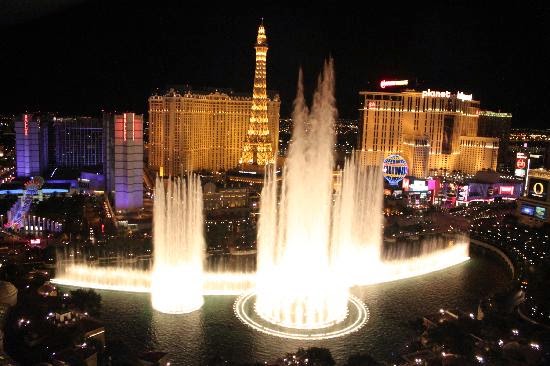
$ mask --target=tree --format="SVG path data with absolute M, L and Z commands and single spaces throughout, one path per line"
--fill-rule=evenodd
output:
M 76 289 L 78 290 L 70 291 L 71 304 L 75 307 L 81 311 L 88 312 L 93 315 L 98 315 L 101 305 L 101 296 L 92 289 L 85 290 L 81 289 Z

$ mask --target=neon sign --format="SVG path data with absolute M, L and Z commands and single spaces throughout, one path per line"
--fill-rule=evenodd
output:
M 432 91 L 429 89 L 426 91 L 422 91 L 422 98 L 427 97 L 440 97 L 449 98 L 451 97 L 451 93 L 448 91 L 443 92 L 441 91 Z
M 28 115 L 26 114 L 24 114 L 24 135 L 27 136 L 28 136 L 29 129 L 28 128 Z
M 392 86 L 403 86 L 408 85 L 408 80 L 397 80 L 389 81 L 383 80 L 380 82 L 380 86 L 383 90 L 385 87 Z
M 499 194 L 503 195 L 513 195 L 514 193 L 514 186 L 500 186 L 499 189 Z
M 132 114 L 132 141 L 135 141 L 135 116 L 136 115 Z
M 544 185 L 542 183 L 538 182 L 533 185 L 533 191 L 534 195 L 542 195 L 544 192 Z
M 528 197 L 534 199 L 539 200 L 546 201 L 547 197 L 547 195 L 548 181 L 533 178 L 529 182 L 529 184 Z
M 451 98 L 452 94 L 448 91 L 432 91 L 431 89 L 427 89 L 429 90 L 422 91 L 422 98 L 429 97 Z M 459 90 L 456 94 L 456 98 L 459 100 L 465 101 L 469 101 L 473 100 L 473 94 L 466 94 Z
M 124 113 L 123 116 L 123 139 L 125 143 L 127 139 L 126 134 L 127 128 L 127 124 L 126 113 Z
M 464 94 L 464 93 L 460 91 L 458 92 L 457 93 L 457 99 L 465 101 L 471 101 L 473 98 L 473 94 Z
M 516 177 L 524 178 L 526 175 L 529 157 L 524 153 L 519 151 L 516 155 L 515 174 Z

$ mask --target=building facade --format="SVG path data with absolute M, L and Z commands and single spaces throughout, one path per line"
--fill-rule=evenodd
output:
M 499 146 L 497 162 L 497 169 L 500 171 L 512 171 L 512 166 L 506 162 L 511 160 L 507 155 L 509 150 L 511 126 L 512 120 L 512 114 L 508 113 L 495 112 L 491 111 L 481 111 L 479 116 L 478 125 L 478 136 L 483 137 L 494 137 L 499 138 Z
M 102 166 L 104 161 L 103 130 L 102 122 L 98 118 L 84 117 L 76 117 L 72 118 L 53 118 L 53 126 L 55 133 L 55 163 L 56 167 L 68 167 L 73 168 L 94 167 L 98 167 Z
M 401 154 L 409 166 L 409 174 L 419 177 L 457 170 L 470 174 L 482 169 L 496 169 L 498 146 L 498 138 L 478 138 L 479 101 L 472 100 L 472 96 L 459 92 L 452 94 L 448 91 L 435 92 L 429 89 L 421 92 L 410 90 L 399 92 L 361 92 L 363 103 L 361 110 L 358 145 L 364 165 L 380 165 L 384 158 L 392 154 Z
M 114 114 L 105 113 L 103 116 L 103 124 L 105 144 L 105 161 L 104 170 L 106 191 L 112 194 L 114 198 L 114 206 L 115 210 L 131 210 L 143 207 L 143 116 L 132 113 Z
M 206 91 L 202 92 L 189 90 L 180 91 L 172 89 L 164 95 L 154 95 L 149 98 L 149 128 L 148 165 L 162 176 L 173 176 L 196 170 L 225 171 L 236 168 L 240 163 L 249 163 L 264 165 L 273 162 L 278 150 L 278 142 L 280 99 L 278 95 L 266 92 L 266 69 L 267 41 L 263 24 L 259 28 L 256 46 L 256 66 L 253 91 L 252 95 L 239 95 L 229 91 Z
M 149 166 L 164 176 L 174 176 L 197 170 L 221 171 L 236 168 L 241 158 L 251 111 L 252 99 L 248 96 L 238 96 L 234 94 L 218 92 L 204 93 L 188 91 L 181 94 L 172 90 L 163 96 L 155 95 L 149 98 L 150 137 L 149 144 Z M 280 99 L 275 95 L 267 101 L 269 129 L 275 132 L 270 135 L 272 151 L 277 152 Z
M 14 125 L 16 138 L 16 175 L 19 177 L 30 177 L 44 174 L 48 166 L 48 124 L 42 121 L 38 115 L 24 114 L 16 118 Z

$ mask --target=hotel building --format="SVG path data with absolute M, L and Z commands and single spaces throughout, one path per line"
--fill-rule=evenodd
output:
M 172 176 L 199 170 L 219 171 L 234 169 L 241 163 L 264 165 L 272 162 L 277 154 L 278 140 L 280 100 L 278 95 L 266 93 L 266 68 L 267 40 L 264 27 L 260 24 L 256 46 L 256 65 L 253 94 L 242 95 L 222 91 L 202 92 L 189 90 L 179 91 L 172 89 L 164 95 L 154 95 L 149 98 L 149 166 L 163 176 Z
M 115 210 L 131 210 L 143 207 L 143 116 L 132 113 L 114 114 L 104 113 L 103 120 L 105 144 L 105 163 L 104 168 L 106 192 L 114 193 L 114 206 Z
M 512 155 L 509 151 L 512 114 L 499 112 L 487 111 L 481 111 L 479 116 L 478 131 L 478 136 L 483 137 L 499 137 L 499 146 L 497 164 L 498 171 L 511 171 L 513 166 L 512 164 L 507 164 L 507 162 L 512 160 Z
M 16 140 L 16 176 L 21 177 L 29 177 L 39 175 L 43 175 L 48 165 L 48 128 L 47 123 L 42 121 L 38 115 L 24 114 L 16 118 L 14 125 Z
M 86 117 L 64 118 L 59 118 L 53 117 L 53 126 L 55 133 L 55 167 L 62 167 L 78 168 L 89 167 L 98 167 L 103 165 L 104 154 L 103 139 L 103 127 L 101 121 L 97 118 Z
M 407 162 L 410 175 L 420 177 L 458 170 L 471 174 L 483 169 L 496 169 L 498 148 L 498 138 L 478 137 L 479 101 L 472 100 L 472 95 L 467 95 L 461 92 L 454 94 L 448 91 L 433 91 L 429 90 L 420 92 L 412 90 L 396 92 L 381 91 L 377 92 L 366 91 L 360 93 L 363 99 L 359 127 L 358 147 L 361 152 L 362 161 L 366 165 L 381 165 L 384 158 L 392 154 L 400 154 Z
M 188 91 L 181 93 L 171 89 L 166 95 L 154 95 L 149 98 L 150 137 L 149 146 L 149 166 L 164 176 L 172 176 L 198 170 L 220 171 L 235 168 L 241 158 L 250 118 L 252 99 L 249 95 L 245 96 L 227 92 L 204 92 Z M 280 100 L 277 94 L 268 99 L 267 108 L 269 129 L 273 132 L 271 136 L 272 151 L 277 151 Z

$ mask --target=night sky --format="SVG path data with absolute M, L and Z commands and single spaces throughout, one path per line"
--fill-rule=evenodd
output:
M 358 118 L 359 90 L 376 90 L 378 81 L 384 79 L 418 79 L 426 89 L 472 92 L 475 99 L 481 101 L 483 109 L 499 110 L 514 113 L 513 126 L 547 128 L 550 111 L 550 77 L 548 72 L 550 47 L 549 9 L 543 3 L 511 7 L 503 2 L 492 5 L 478 3 L 454 2 L 452 6 L 418 1 L 403 8 L 398 2 L 383 2 L 386 6 L 364 1 L 361 7 L 340 2 L 325 7 L 317 4 L 285 6 L 280 1 L 252 9 L 231 0 L 220 6 L 217 2 L 179 2 L 147 1 L 143 4 L 133 1 L 3 0 L 0 12 L 0 87 L 2 91 L 0 114 L 37 111 L 95 115 L 102 109 L 144 113 L 147 109 L 147 97 L 157 89 L 163 90 L 169 84 L 188 84 L 197 89 L 208 87 L 230 88 L 238 92 L 251 92 L 254 68 L 254 42 L 260 18 L 264 17 L 270 48 L 268 54 L 268 89 L 279 91 L 282 100 L 281 117 L 288 116 L 295 93 L 298 70 L 303 67 L 307 91 L 311 91 L 324 60 L 330 55 L 334 58 L 339 113 L 342 118 Z

